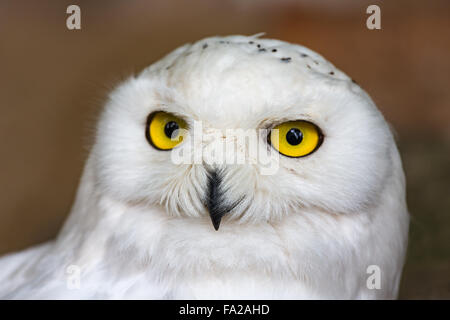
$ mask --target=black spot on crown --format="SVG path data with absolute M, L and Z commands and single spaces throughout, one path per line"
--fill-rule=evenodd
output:
M 291 61 L 291 57 L 284 57 L 280 59 L 282 62 L 289 63 Z

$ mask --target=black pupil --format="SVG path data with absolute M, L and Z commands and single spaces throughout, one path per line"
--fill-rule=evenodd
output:
M 300 130 L 296 128 L 292 128 L 287 132 L 286 137 L 287 142 L 291 145 L 297 145 L 301 143 L 303 139 L 303 135 L 301 131 Z
M 175 133 L 173 132 L 179 129 L 179 125 L 174 121 L 170 121 L 165 125 L 164 130 L 165 133 L 168 138 L 172 138 L 172 134 Z

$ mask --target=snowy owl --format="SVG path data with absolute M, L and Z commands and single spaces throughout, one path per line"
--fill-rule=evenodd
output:
M 391 299 L 397 297 L 406 248 L 409 220 L 405 197 L 405 180 L 400 157 L 388 125 L 370 97 L 350 78 L 318 54 L 305 47 L 257 36 L 210 37 L 181 47 L 118 86 L 110 95 L 98 122 L 95 137 L 71 212 L 56 240 L 0 258 L 0 297 L 6 299 L 292 299 Z M 265 163 L 250 148 L 252 139 L 226 138 L 234 132 L 255 132 L 258 147 L 270 155 Z M 225 140 L 232 143 L 237 157 L 244 155 L 244 162 L 232 161 L 229 148 L 223 153 L 227 161 L 205 161 L 222 149 Z M 175 154 L 180 156 L 193 155 L 176 162 Z

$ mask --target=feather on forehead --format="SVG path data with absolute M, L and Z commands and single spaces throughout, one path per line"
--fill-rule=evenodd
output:
M 254 36 L 246 36 L 238 35 L 222 37 L 211 37 L 203 39 L 191 44 L 187 44 L 178 48 L 156 63 L 143 71 L 143 74 L 156 71 L 168 71 L 178 64 L 190 61 L 195 62 L 198 67 L 201 60 L 215 61 L 218 67 L 224 69 L 242 60 L 246 61 L 249 65 L 254 64 L 277 62 L 281 64 L 288 64 L 297 69 L 310 73 L 318 73 L 331 79 L 348 80 L 352 80 L 342 72 L 336 68 L 319 54 L 303 46 L 274 39 L 263 39 L 258 37 L 264 34 L 258 34 Z
M 318 54 L 305 47 L 273 39 L 259 39 L 260 34 L 255 36 L 242 36 L 210 37 L 178 48 L 142 72 L 140 77 L 157 79 L 174 93 L 167 99 L 180 102 L 179 108 L 186 109 L 199 119 L 217 118 L 226 121 L 225 113 L 229 116 L 229 121 L 235 121 L 255 115 L 271 113 L 274 109 L 289 114 L 297 114 L 303 112 L 297 108 L 301 105 L 306 106 L 308 102 L 302 103 L 309 95 L 314 95 L 317 87 L 333 86 L 344 87 L 352 84 L 349 78 Z

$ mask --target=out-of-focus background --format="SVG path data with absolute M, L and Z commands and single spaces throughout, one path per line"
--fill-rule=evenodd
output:
M 450 18 L 450 2 L 446 0 L 423 1 L 413 0 L 382 1 L 350 0 L 296 0 L 231 0 L 73 1 L 10 1 L 0 0 L 0 254 L 21 249 L 55 237 L 70 209 L 85 159 L 96 118 L 108 91 L 122 79 L 150 64 L 181 44 L 214 35 L 266 33 L 267 37 L 303 44 L 320 53 L 358 82 L 372 97 L 397 132 L 398 145 L 402 155 L 407 178 L 408 203 L 412 217 L 409 249 L 400 292 L 400 299 L 450 299 Z M 71 3 L 81 6 L 81 30 L 70 31 L 66 27 L 66 9 Z M 381 9 L 381 30 L 367 30 L 366 24 L 368 4 L 378 4 Z

